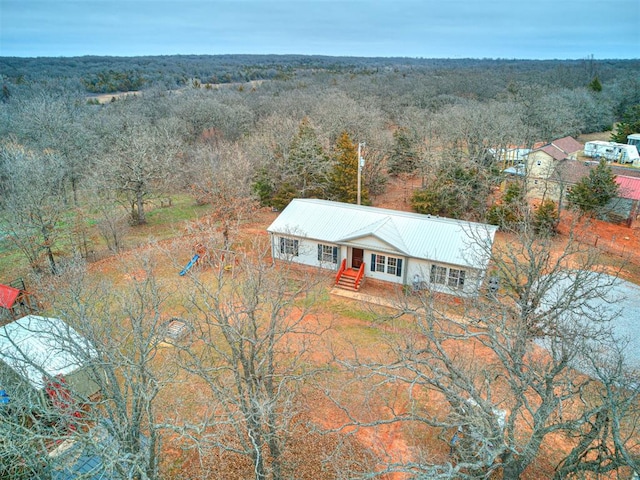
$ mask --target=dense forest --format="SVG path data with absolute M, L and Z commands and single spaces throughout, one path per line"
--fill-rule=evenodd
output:
M 101 362 L 93 373 L 102 390 L 102 398 L 87 400 L 121 450 L 100 452 L 115 478 L 232 478 L 281 479 L 288 478 L 380 478 L 400 472 L 408 478 L 600 478 L 599 474 L 638 472 L 638 391 L 621 362 L 599 371 L 596 379 L 571 373 L 572 357 L 591 349 L 593 339 L 556 323 L 558 311 L 575 313 L 601 294 L 602 282 L 576 273 L 572 289 L 542 314 L 539 298 L 565 278 L 565 268 L 580 259 L 584 271 L 597 269 L 598 261 L 571 237 L 560 256 L 549 255 L 557 220 L 556 204 L 530 212 L 521 191 L 513 186 L 498 205 L 492 205 L 505 168 L 497 153 L 514 147 L 528 148 L 566 136 L 637 126 L 640 119 L 640 60 L 556 60 L 367 58 L 306 56 L 196 55 L 145 57 L 0 58 L 0 283 L 24 275 L 45 291 L 42 309 L 64 319 L 89 339 Z M 374 360 L 359 357 L 355 344 L 327 355 L 327 368 L 316 365 L 304 347 L 323 332 L 309 328 L 308 317 L 327 305 L 316 278 L 274 272 L 264 258 L 250 260 L 237 276 L 217 275 L 213 284 L 195 277 L 180 300 L 168 300 L 171 290 L 156 277 L 155 266 L 141 255 L 127 261 L 143 272 L 123 294 L 122 286 L 89 279 L 87 264 L 99 257 L 125 253 L 152 209 L 180 198 L 208 208 L 218 248 L 228 253 L 237 246 L 240 225 L 263 207 L 279 211 L 297 196 L 354 203 L 358 145 L 365 158 L 362 200 L 375 205 L 391 178 L 420 180 L 410 202 L 417 212 L 496 224 L 518 239 L 519 248 L 493 252 L 503 291 L 484 303 L 457 305 L 453 317 L 432 297 L 421 298 L 420 309 L 404 304 L 400 314 L 375 317 L 396 335 Z M 13 400 L 22 416 L 0 425 L 0 478 L 56 478 L 42 456 L 56 434 L 50 406 L 27 397 Z M 399 461 L 363 447 L 345 433 L 405 421 L 412 455 Z M 179 301 L 198 323 L 196 348 L 180 347 L 172 359 L 158 345 L 165 335 L 164 312 L 178 310 Z M 401 389 L 406 411 L 385 410 L 384 418 L 352 412 L 350 396 L 366 402 L 387 401 L 393 388 Z M 201 417 L 182 416 L 164 393 L 175 388 L 174 382 L 195 382 L 202 390 L 187 402 Z M 473 370 L 463 349 L 452 353 L 448 341 L 470 342 L 495 356 L 491 369 Z M 308 423 L 309 401 L 334 406 L 342 426 Z M 555 356 L 544 361 L 531 353 L 540 336 L 551 337 Z M 507 398 L 509 414 L 498 426 L 491 395 Z M 438 438 L 444 449 L 419 448 L 425 438 Z M 446 404 L 449 410 L 430 410 L 426 398 Z M 72 345 L 84 360 L 96 361 L 85 347 Z M 451 432 L 465 432 L 458 444 L 447 444 Z M 90 443 L 83 426 L 73 430 L 79 439 Z M 313 439 L 324 458 L 301 438 Z M 562 450 L 552 448 L 562 435 Z

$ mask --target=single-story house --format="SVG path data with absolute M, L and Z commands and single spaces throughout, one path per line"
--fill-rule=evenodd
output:
M 31 315 L 27 315 L 0 328 L 0 377 L 2 381 L 2 388 L 7 391 L 10 398 L 30 394 L 35 391 L 43 394 L 53 379 L 61 379 L 72 392 L 82 398 L 87 398 L 99 392 L 99 387 L 93 379 L 88 363 L 96 356 L 95 349 L 88 341 L 60 319 Z
M 358 289 L 361 279 L 369 278 L 417 288 L 424 288 L 460 296 L 472 296 L 477 294 L 487 269 L 496 230 L 495 226 L 414 213 L 314 199 L 294 199 L 280 214 L 267 229 L 270 235 L 273 258 L 336 271 L 336 284 Z

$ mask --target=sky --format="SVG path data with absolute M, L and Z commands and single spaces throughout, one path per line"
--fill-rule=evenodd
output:
M 185 54 L 295 54 L 370 57 L 551 59 L 583 59 L 591 56 L 595 59 L 631 59 L 640 57 L 640 0 L 0 0 L 0 56 L 37 57 L 64 57 L 90 55 L 128 56 Z

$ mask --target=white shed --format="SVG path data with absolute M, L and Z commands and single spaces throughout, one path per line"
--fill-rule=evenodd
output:
M 42 391 L 49 380 L 61 375 L 73 391 L 81 396 L 88 397 L 97 392 L 99 388 L 87 371 L 87 363 L 97 355 L 92 345 L 72 328 L 60 319 L 29 315 L 6 325 L 0 328 L 0 366 L 2 370 L 2 388 L 8 391 L 9 395 L 26 384 L 36 391 Z
M 627 144 L 630 145 L 636 146 L 636 147 L 640 152 L 640 133 L 635 133 L 627 136 Z
M 342 276 L 353 277 L 362 276 L 392 283 L 421 287 L 461 296 L 477 295 L 487 267 L 496 230 L 495 226 L 414 213 L 314 199 L 294 199 L 268 228 L 271 239 L 272 254 L 274 258 L 337 271 L 337 282 Z

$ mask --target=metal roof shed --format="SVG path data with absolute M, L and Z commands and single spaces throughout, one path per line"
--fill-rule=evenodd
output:
M 60 319 L 31 315 L 27 315 L 0 328 L 0 361 L 14 373 L 16 377 L 37 391 L 42 391 L 50 379 L 60 375 L 64 377 L 72 390 L 81 397 L 89 397 L 99 390 L 98 386 L 91 378 L 86 368 L 90 360 L 96 357 L 97 353 L 89 341 Z M 11 390 L 11 385 L 3 385 L 7 390 Z M 3 375 L 4 382 L 8 376 Z

